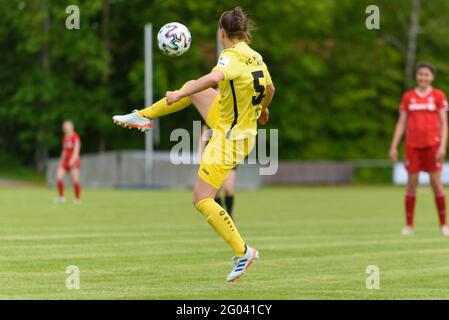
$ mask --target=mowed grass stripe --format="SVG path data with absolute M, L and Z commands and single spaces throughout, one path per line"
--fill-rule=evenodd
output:
M 403 223 L 402 204 L 403 188 L 385 187 L 318 187 L 306 188 L 266 188 L 257 192 L 239 192 L 236 199 L 236 222 L 245 238 L 261 250 L 261 258 L 241 281 L 234 284 L 226 284 L 224 280 L 232 265 L 230 251 L 191 205 L 191 193 L 187 191 L 143 191 L 85 190 L 82 205 L 76 206 L 70 203 L 60 207 L 52 204 L 54 191 L 43 189 L 1 189 L 0 196 L 3 206 L 0 218 L 0 299 L 293 299 L 449 299 L 449 291 L 445 280 L 449 270 L 448 263 L 449 241 L 440 237 L 437 228 L 437 219 L 431 193 L 426 187 L 420 190 L 417 205 L 417 233 L 413 238 L 404 239 L 398 235 Z M 65 268 L 72 264 L 79 266 L 81 273 L 81 290 L 69 290 L 65 288 Z M 367 290 L 365 267 L 371 264 L 378 265 L 381 271 L 381 290 Z

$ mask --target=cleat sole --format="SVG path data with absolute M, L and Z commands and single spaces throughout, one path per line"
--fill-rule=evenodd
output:
M 114 123 L 119 126 L 124 128 L 135 129 L 140 130 L 138 131 L 144 132 L 150 130 L 152 127 L 151 123 L 147 126 L 142 127 L 142 126 L 126 124 L 119 121 L 113 120 Z

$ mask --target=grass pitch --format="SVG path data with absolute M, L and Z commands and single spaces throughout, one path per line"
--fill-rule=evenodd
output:
M 52 201 L 55 191 L 46 189 L 0 189 L 0 298 L 5 299 L 423 299 L 449 299 L 447 282 L 449 271 L 449 240 L 441 237 L 437 228 L 437 218 L 430 189 L 420 189 L 417 204 L 416 235 L 406 239 L 399 235 L 403 222 L 403 189 L 390 187 L 314 187 L 310 188 L 268 188 L 256 192 L 240 191 L 236 199 L 236 223 L 245 239 L 260 250 L 262 256 L 239 282 L 232 284 L 225 283 L 225 278 L 232 266 L 230 250 L 191 205 L 191 191 L 147 191 L 85 190 L 82 205 L 53 205 Z M 368 290 L 365 286 L 367 265 L 377 265 L 380 270 L 380 290 Z M 80 270 L 80 290 L 68 290 L 65 285 L 68 265 L 77 265 Z

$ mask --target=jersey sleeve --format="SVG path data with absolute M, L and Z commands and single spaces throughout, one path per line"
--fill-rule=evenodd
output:
M 242 69 L 242 65 L 240 59 L 238 55 L 230 51 L 223 51 L 220 56 L 217 64 L 212 71 L 221 71 L 224 75 L 226 80 L 232 80 L 240 76 Z
M 439 97 L 439 98 L 437 102 L 437 106 L 438 110 L 441 110 L 448 111 L 448 107 L 449 107 L 447 99 L 445 93 L 442 91 L 441 90 Z
M 264 74 L 266 79 L 266 84 L 267 86 L 271 84 L 272 84 L 272 79 L 270 74 L 266 65 L 265 66 Z
M 407 93 L 405 93 L 402 98 L 401 100 L 400 107 L 400 111 L 408 112 L 409 110 L 408 111 L 409 103 L 409 97 Z
M 74 134 L 72 140 L 73 138 L 73 143 L 77 143 L 81 144 L 81 140 L 78 134 Z

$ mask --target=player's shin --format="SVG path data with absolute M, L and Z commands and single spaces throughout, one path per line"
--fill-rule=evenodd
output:
M 63 180 L 57 180 L 57 184 L 58 194 L 60 198 L 63 198 L 64 196 L 64 184 Z
M 439 218 L 440 226 L 445 226 L 446 224 L 446 203 L 444 191 L 439 193 L 435 194 L 435 202 L 437 209 Z
M 415 193 L 407 193 L 405 199 L 405 204 L 406 222 L 407 226 L 413 227 L 414 223 L 414 213 L 415 209 L 416 197 Z
M 231 218 L 227 212 L 218 204 L 211 198 L 207 198 L 195 203 L 195 207 L 205 216 L 208 222 L 221 237 L 230 245 L 236 256 L 243 256 L 245 253 L 245 244 Z
M 74 192 L 75 194 L 75 198 L 76 200 L 80 200 L 81 194 L 81 186 L 79 182 L 74 182 L 76 183 L 73 183 Z
M 144 109 L 138 111 L 139 115 L 148 118 L 153 119 L 164 116 L 168 114 L 174 113 L 183 109 L 187 107 L 192 103 L 189 97 L 186 97 L 170 105 L 167 104 L 167 100 L 168 99 L 164 98 L 155 103 L 151 106 Z M 187 86 L 188 82 L 181 87 L 181 89 Z

